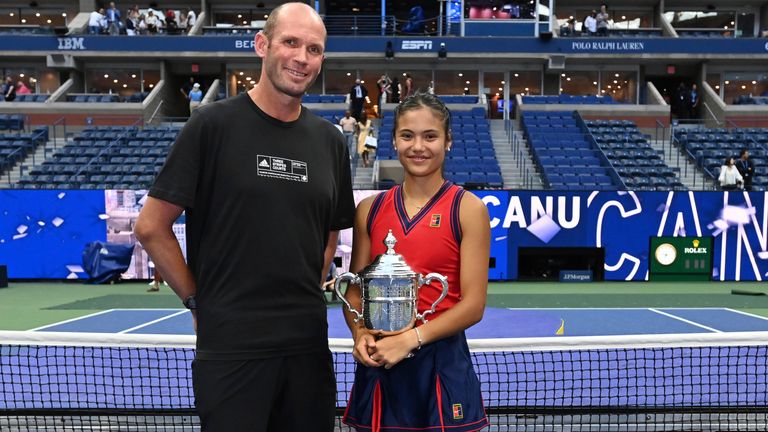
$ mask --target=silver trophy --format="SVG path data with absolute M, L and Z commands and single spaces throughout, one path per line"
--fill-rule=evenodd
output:
M 345 304 L 350 313 L 355 315 L 355 323 L 364 318 L 364 326 L 382 336 L 390 336 L 412 329 L 417 319 L 427 323 L 427 316 L 435 312 L 435 308 L 448 294 L 448 283 L 446 277 L 437 273 L 430 273 L 424 277 L 410 268 L 402 256 L 394 252 L 396 240 L 390 229 L 383 243 L 388 247 L 386 253 L 377 256 L 374 261 L 358 274 L 347 272 L 339 276 L 335 282 L 334 289 L 338 296 Z M 441 294 L 432 305 L 430 309 L 419 315 L 417 307 L 418 288 L 434 280 L 438 280 L 442 285 L 443 289 Z M 340 287 L 344 280 L 361 287 L 362 313 L 353 308 L 340 291 Z

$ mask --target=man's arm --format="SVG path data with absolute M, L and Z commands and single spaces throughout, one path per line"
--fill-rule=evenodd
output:
M 152 197 L 148 197 L 135 226 L 134 231 L 139 241 L 150 256 L 163 277 L 174 291 L 182 300 L 196 293 L 196 284 L 192 274 L 186 264 L 180 247 L 172 229 L 173 222 L 180 216 L 184 209 L 172 203 Z
M 324 262 L 320 281 L 321 285 L 325 282 L 325 278 L 328 273 L 330 265 L 335 255 L 336 250 L 338 242 L 339 231 L 330 231 L 328 237 L 327 244 L 324 253 Z

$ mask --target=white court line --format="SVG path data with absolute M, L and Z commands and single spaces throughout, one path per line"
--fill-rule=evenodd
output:
M 27 331 L 37 331 L 48 328 L 68 323 L 95 316 L 115 311 L 115 309 L 110 309 L 102 311 L 82 316 L 66 320 L 51 324 L 31 329 Z
M 189 311 L 185 309 L 175 313 L 159 318 L 128 329 L 118 332 L 118 334 L 122 334 L 146 327 L 165 320 L 169 319 L 188 312 Z
M 719 333 L 723 333 L 722 331 L 691 321 L 675 315 L 671 314 L 652 308 L 648 308 L 648 310 L 655 312 L 662 315 L 684 322 L 688 324 L 708 330 L 714 332 Z
M 729 308 L 724 308 L 725 310 L 736 313 L 740 314 L 754 318 L 756 318 L 764 320 L 768 320 L 768 317 L 766 317 L 737 310 Z

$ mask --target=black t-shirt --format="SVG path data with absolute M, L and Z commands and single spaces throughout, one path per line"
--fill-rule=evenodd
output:
M 312 352 L 327 348 L 327 327 L 326 308 L 321 288 L 323 256 L 329 231 L 352 227 L 354 213 L 349 158 L 343 137 L 333 125 L 303 108 L 298 120 L 286 123 L 273 118 L 260 110 L 246 93 L 196 109 L 178 137 L 149 195 L 186 208 L 188 264 L 197 282 L 197 356 L 202 359 L 237 359 L 260 358 Z

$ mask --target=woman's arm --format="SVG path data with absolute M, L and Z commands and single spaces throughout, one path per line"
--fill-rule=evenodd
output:
M 460 247 L 460 267 L 461 301 L 438 317 L 418 327 L 422 344 L 427 344 L 453 335 L 470 327 L 481 320 L 484 312 L 487 294 L 488 266 L 490 250 L 490 225 L 487 207 L 479 198 L 470 193 L 465 193 L 460 204 L 460 222 L 462 234 L 462 241 Z M 416 330 L 411 330 L 395 336 L 388 337 L 376 342 L 376 352 L 372 355 L 373 359 L 388 368 L 392 367 L 420 345 Z
M 375 194 L 361 201 L 356 210 L 353 232 L 353 242 L 350 266 L 350 272 L 357 273 L 370 263 L 370 239 L 367 229 L 367 220 L 371 205 L 375 198 Z M 354 341 L 353 356 L 357 361 L 367 366 L 375 367 L 381 365 L 370 358 L 369 352 L 375 349 L 376 342 L 374 337 L 364 326 L 363 321 L 354 322 L 355 316 L 344 307 L 343 309 L 346 322 L 351 332 Z M 353 308 L 362 312 L 361 286 L 348 284 L 344 296 Z

